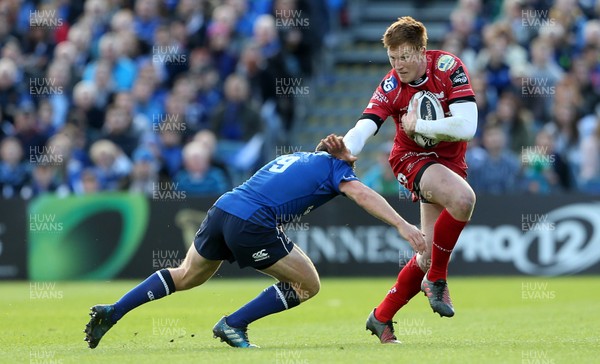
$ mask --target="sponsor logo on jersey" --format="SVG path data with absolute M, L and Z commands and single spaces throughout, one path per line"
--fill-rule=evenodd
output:
M 468 84 L 468 79 L 466 74 L 462 66 L 460 66 L 451 74 L 450 78 L 452 83 L 452 87 L 456 87 L 461 86 Z
M 255 262 L 261 261 L 266 259 L 269 258 L 269 254 L 266 251 L 266 249 L 262 249 L 252 254 L 252 258 L 253 258 Z
M 443 55 L 437 59 L 437 68 L 442 71 L 447 71 L 451 69 L 455 65 L 456 61 L 454 57 L 449 55 Z
M 439 92 L 441 93 L 430 92 L 438 99 L 443 99 L 445 95 L 444 96 L 444 91 Z
M 400 173 L 398 173 L 397 178 L 398 182 L 404 185 L 408 184 L 407 183 L 407 178 L 404 174 Z
M 372 97 L 372 99 L 383 103 L 387 103 L 389 102 L 388 98 L 377 89 L 376 89 Z
M 391 75 L 391 76 L 383 81 L 382 80 L 381 86 L 384 92 L 387 93 L 388 93 L 393 90 L 398 86 L 398 82 L 397 81 L 393 75 Z

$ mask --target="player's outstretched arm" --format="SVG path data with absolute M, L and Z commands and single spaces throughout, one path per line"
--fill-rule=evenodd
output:
M 376 192 L 359 181 L 355 181 L 340 182 L 340 190 L 364 209 L 372 215 L 377 218 L 396 228 L 401 236 L 406 239 L 416 252 L 424 252 L 426 247 L 424 235 L 417 227 L 405 221 L 391 206 L 383 197 Z
M 355 126 L 347 132 L 343 139 L 345 145 L 350 151 L 352 155 L 358 155 L 362 150 L 368 138 L 375 134 L 378 128 L 376 123 L 372 120 L 368 119 L 361 119 L 357 121 Z

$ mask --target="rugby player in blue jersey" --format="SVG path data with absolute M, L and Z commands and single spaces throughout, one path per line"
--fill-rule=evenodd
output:
M 237 261 L 241 268 L 249 266 L 275 278 L 277 282 L 263 290 L 258 296 L 230 315 L 222 317 L 213 328 L 213 335 L 233 347 L 257 347 L 248 341 L 247 328 L 249 324 L 265 316 L 295 307 L 317 294 L 320 288 L 320 281 L 316 269 L 307 255 L 286 236 L 281 226 L 288 217 L 301 216 L 315 209 L 338 195 L 346 195 L 372 215 L 396 228 L 399 234 L 419 253 L 425 250 L 424 236 L 418 228 L 408 223 L 377 193 L 360 182 L 352 170 L 355 159 L 343 143 L 342 137 L 331 135 L 321 141 L 313 153 L 301 152 L 280 156 L 263 167 L 242 185 L 221 196 L 210 209 L 195 236 L 194 242 L 179 268 L 158 270 L 112 305 L 96 305 L 91 308 L 91 318 L 85 329 L 86 339 L 90 348 L 95 348 L 109 329 L 131 310 L 149 301 L 159 299 L 177 291 L 183 291 L 203 284 L 217 271 L 224 260 Z

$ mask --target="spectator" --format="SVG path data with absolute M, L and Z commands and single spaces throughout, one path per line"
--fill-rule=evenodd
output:
M 132 126 L 132 119 L 130 113 L 128 113 L 126 109 L 111 105 L 106 112 L 106 116 L 101 135 L 101 138 L 111 141 L 121 148 L 127 156 L 131 158 L 139 143 L 140 136 Z
M 56 177 L 59 182 L 67 186 L 70 190 L 74 190 L 77 181 L 81 176 L 81 172 L 84 165 L 83 161 L 77 159 L 74 155 L 75 146 L 77 138 L 70 134 L 74 133 L 67 129 L 53 136 L 48 140 L 46 149 L 51 161 L 55 162 L 56 170 Z
M 310 1 L 284 0 L 274 0 L 273 5 L 273 15 L 276 20 L 278 35 L 282 45 L 283 54 L 286 60 L 290 73 L 297 77 L 305 77 L 310 78 L 313 73 L 313 61 L 316 55 L 316 48 L 320 48 L 322 41 L 322 36 L 317 29 L 324 21 L 319 22 L 317 19 L 317 14 L 311 12 Z
M 518 158 L 507 146 L 507 137 L 503 129 L 500 125 L 487 125 L 483 131 L 482 142 L 482 147 L 478 147 L 470 148 L 466 155 L 468 167 L 469 165 L 468 181 L 476 193 L 499 195 L 519 192 L 519 176 L 520 164 Z
M 507 143 L 509 147 L 515 154 L 519 154 L 523 146 L 527 146 L 533 144 L 534 138 L 534 121 L 530 112 L 519 104 L 519 99 L 512 93 L 508 91 L 502 94 L 497 104 L 496 110 L 488 115 L 488 119 L 487 124 L 500 126 L 503 130 L 508 139 Z
M 186 33 L 190 47 L 198 47 L 205 44 L 205 35 L 209 16 L 212 12 L 208 8 L 210 2 L 202 2 L 194 0 L 182 0 L 177 3 L 176 14 L 178 18 L 184 20 Z
M 82 171 L 80 182 L 77 184 L 76 193 L 79 195 L 86 195 L 101 192 L 101 190 L 99 178 L 96 172 L 93 168 L 87 168 Z
M 226 178 L 228 187 L 232 188 L 233 185 L 230 173 L 227 166 L 217 153 L 218 146 L 218 142 L 215 134 L 210 130 L 206 129 L 198 132 L 193 136 L 193 141 L 197 142 L 201 144 L 209 151 L 210 157 L 210 163 L 211 167 L 222 171 Z
M 11 137 L 5 137 L 0 143 L 0 186 L 3 199 L 4 198 L 11 198 L 18 195 L 19 191 L 25 184 L 29 177 L 27 166 L 22 160 L 23 158 L 23 149 L 18 139 Z
M 48 69 L 46 79 L 41 79 L 40 92 L 36 91 L 35 92 L 39 98 L 47 98 L 52 107 L 53 113 L 53 127 L 58 130 L 64 125 L 68 117 L 71 100 L 72 80 L 70 72 L 71 70 L 68 64 L 57 61 L 53 61 Z
M 556 152 L 565 158 L 567 162 L 571 165 L 576 176 L 578 174 L 580 159 L 579 149 L 580 138 L 577 126 L 578 115 L 576 110 L 571 104 L 558 100 L 553 109 L 554 120 L 553 120 L 543 127 L 553 137 L 553 145 Z
M 62 184 L 57 175 L 57 167 L 51 163 L 39 163 L 34 165 L 30 181 L 21 189 L 20 196 L 25 199 L 28 199 L 42 195 L 42 194 L 55 193 L 59 196 L 63 197 L 69 194 L 69 189 L 66 185 Z
M 185 146 L 183 150 L 183 159 L 184 169 L 176 174 L 174 180 L 178 190 L 185 191 L 191 196 L 217 196 L 227 191 L 229 187 L 225 176 L 221 170 L 211 167 L 210 162 L 210 152 L 201 143 L 192 141 Z
M 131 180 L 129 186 L 129 191 L 131 192 L 144 194 L 151 197 L 156 189 L 156 185 L 159 181 L 158 174 L 158 165 L 156 160 L 151 151 L 142 147 L 136 150 L 133 155 L 133 168 L 131 176 Z
M 137 37 L 148 45 L 152 44 L 153 36 L 161 21 L 159 10 L 159 0 L 137 0 L 135 3 L 135 12 L 134 27 Z
M 573 60 L 572 67 L 569 73 L 573 78 L 578 86 L 579 92 L 582 98 L 580 109 L 583 115 L 593 114 L 596 105 L 600 103 L 600 48 L 586 48 L 583 52 L 582 57 L 577 59 Z
M 81 81 L 76 84 L 73 90 L 73 107 L 70 111 L 68 118 L 69 122 L 77 125 L 80 129 L 85 131 L 86 138 L 89 142 L 93 142 L 99 138 L 106 113 L 95 105 L 97 89 L 93 83 L 89 81 Z
M 241 76 L 237 75 L 232 75 L 227 78 L 224 86 L 225 100 L 218 106 L 212 119 L 212 129 L 223 144 L 227 143 L 230 151 L 230 161 L 237 167 L 242 170 L 246 171 L 260 161 L 260 145 L 258 148 L 254 147 L 257 143 L 261 143 L 263 124 L 258 110 L 249 102 L 249 88 L 247 80 Z
M 111 65 L 106 61 L 100 61 L 97 65 L 95 71 L 93 82 L 95 86 L 96 90 L 96 97 L 95 106 L 100 109 L 106 108 L 115 91 L 115 86 L 112 79 L 111 74 Z
M 292 97 L 284 97 L 284 95 L 277 94 L 278 86 L 283 80 L 291 80 L 292 73 L 287 64 L 281 48 L 281 43 L 275 25 L 275 19 L 270 15 L 263 15 L 258 17 L 254 26 L 254 35 L 252 40 L 259 48 L 261 57 L 266 63 L 264 67 L 271 73 L 270 82 L 267 86 L 271 93 L 262 97 L 266 97 L 263 102 L 273 101 L 277 114 L 281 119 L 285 131 L 292 130 L 295 113 L 295 105 Z
M 362 179 L 363 183 L 374 190 L 383 195 L 390 196 L 397 195 L 400 190 L 405 191 L 404 187 L 400 184 L 389 165 L 388 161 L 392 145 L 388 143 L 386 143 L 377 154 L 376 158 L 377 164 L 374 165 L 366 171 Z
M 7 121 L 13 124 L 14 116 L 23 101 L 23 93 L 18 86 L 16 77 L 18 70 L 17 65 L 11 60 L 7 58 L 0 58 L 0 110 L 2 110 L 4 121 Z
M 84 70 L 89 60 L 90 56 L 91 30 L 88 27 L 80 23 L 76 23 L 69 30 L 67 40 L 75 46 L 76 54 L 73 64 L 73 66 L 76 70 L 75 75 L 79 76 L 83 75 Z
M 502 30 L 497 26 L 489 26 L 485 28 L 485 48 L 479 53 L 476 61 L 477 65 L 476 72 L 485 74 L 487 86 L 494 90 L 495 97 L 499 97 L 502 92 L 508 89 L 510 85 L 510 78 L 509 74 L 510 66 L 506 59 L 506 55 L 508 47 L 508 39 L 506 35 L 502 35 Z
M 208 48 L 210 52 L 213 64 L 218 71 L 220 80 L 224 81 L 235 69 L 237 61 L 237 53 L 232 46 L 232 31 L 228 25 L 218 22 L 214 22 L 207 28 L 208 44 Z
M 89 81 L 94 80 L 96 69 L 102 61 L 110 66 L 111 81 L 117 91 L 126 90 L 130 90 L 136 78 L 136 67 L 132 60 L 124 56 L 123 45 L 122 40 L 113 33 L 106 33 L 100 38 L 99 45 L 99 59 L 94 62 L 87 65 L 83 74 L 83 79 Z M 143 0 L 146 1 L 153 1 L 151 0 Z
M 481 37 L 481 30 L 484 24 L 483 20 L 477 17 L 478 10 L 467 8 L 466 9 L 463 3 L 454 9 L 450 14 L 450 33 L 454 35 L 466 48 L 478 51 L 482 48 L 483 44 Z M 475 7 L 480 7 L 480 3 L 479 6 L 476 5 Z
M 39 128 L 38 120 L 33 107 L 26 107 L 18 110 L 15 115 L 14 124 L 14 135 L 19 141 L 24 151 L 24 155 L 26 159 L 29 159 L 30 155 L 34 154 L 36 150 L 41 150 L 45 144 L 48 137 L 44 131 Z
M 598 123 L 593 134 L 585 136 L 582 141 L 580 146 L 581 166 L 578 178 L 578 184 L 581 190 L 588 193 L 600 194 L 600 123 Z
M 98 140 L 91 145 L 90 150 L 90 156 L 94 165 L 94 171 L 98 179 L 100 189 L 104 191 L 114 191 L 124 189 L 128 177 L 132 169 L 132 165 L 131 161 L 116 144 L 108 140 Z
M 156 144 L 151 144 L 150 147 L 153 152 L 160 162 L 161 167 L 160 172 L 160 180 L 169 180 L 173 178 L 182 167 L 182 159 L 183 137 L 182 133 L 178 131 L 176 126 L 172 125 L 157 129 L 158 133 L 158 140 Z
M 540 130 L 536 136 L 535 143 L 533 147 L 524 148 L 521 154 L 523 181 L 525 191 L 534 194 L 546 194 L 570 189 L 572 177 L 571 171 L 564 157 L 556 152 L 552 135 L 547 130 Z
M 136 115 L 138 114 L 144 116 L 148 122 L 147 128 L 151 129 L 153 124 L 157 122 L 157 117 L 164 113 L 164 107 L 162 98 L 156 90 L 154 81 L 151 79 L 142 77 L 138 77 L 134 84 L 132 91 L 133 110 Z
M 537 32 L 538 25 L 541 21 L 534 9 L 527 3 L 521 0 L 504 0 L 502 6 L 502 14 L 498 21 L 507 25 L 510 29 L 515 38 L 516 42 L 523 47 L 527 47 L 530 42 L 534 37 Z
M 199 49 L 192 53 L 191 66 L 190 74 L 195 82 L 196 95 L 193 104 L 196 108 L 196 112 L 198 120 L 198 129 L 210 128 L 210 119 L 216 108 L 222 100 L 222 94 L 218 86 L 219 82 L 219 76 L 217 71 L 211 65 L 209 55 L 207 51 Z
M 527 93 L 528 98 L 527 102 L 531 111 L 536 121 L 541 121 L 548 120 L 551 115 L 551 108 L 554 103 L 554 92 L 556 85 L 564 76 L 564 72 L 556 62 L 553 57 L 554 51 L 552 43 L 542 38 L 536 37 L 531 44 L 531 67 L 527 70 L 528 75 L 525 82 L 522 86 Z

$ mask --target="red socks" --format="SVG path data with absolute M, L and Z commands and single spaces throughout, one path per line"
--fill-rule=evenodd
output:
M 453 218 L 445 208 L 438 218 L 434 226 L 431 264 L 428 275 L 428 279 L 434 282 L 439 279 L 446 279 L 449 260 L 452 251 L 461 233 L 467 222 L 459 221 Z M 376 319 L 382 322 L 390 321 L 401 307 L 402 307 L 413 297 L 420 292 L 421 282 L 425 274 L 418 265 L 416 259 L 416 254 L 402 269 L 399 274 L 396 283 L 390 290 L 384 299 L 376 309 L 375 314 Z
M 458 239 L 460 234 L 467 223 L 466 221 L 459 221 L 453 218 L 445 208 L 436 221 L 434 226 L 432 252 L 431 255 L 431 264 L 427 279 L 434 282 L 439 279 L 446 279 L 447 275 L 448 265 L 452 251 Z
M 386 322 L 391 320 L 399 309 L 403 306 L 420 291 L 421 282 L 425 274 L 418 265 L 416 259 L 416 254 L 402 269 L 399 274 L 396 283 L 390 290 L 384 299 L 376 309 L 375 314 L 376 319 L 382 322 Z

